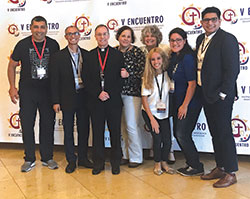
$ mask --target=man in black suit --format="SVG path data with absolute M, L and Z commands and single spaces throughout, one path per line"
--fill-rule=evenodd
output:
M 236 82 L 239 71 L 239 51 L 238 42 L 235 36 L 221 29 L 220 28 L 221 22 L 219 9 L 215 7 L 207 7 L 202 13 L 202 18 L 201 22 L 206 34 L 201 34 L 197 39 L 196 45 L 197 53 L 197 76 L 198 90 L 201 96 L 205 113 L 212 139 L 215 157 L 216 166 L 210 173 L 201 176 L 201 179 L 205 180 L 220 179 L 212 185 L 217 188 L 229 186 L 237 182 L 235 173 L 238 169 L 238 165 L 235 142 L 232 132 L 231 121 L 233 104 L 236 96 Z
M 51 60 L 51 90 L 53 106 L 54 111 L 57 113 L 62 109 L 63 116 L 64 138 L 65 151 L 68 164 L 65 170 L 67 174 L 75 171 L 77 158 L 78 160 L 78 166 L 83 166 L 87 168 L 92 168 L 92 163 L 88 159 L 87 155 L 89 131 L 89 113 L 87 107 L 87 98 L 82 79 L 82 70 L 85 64 L 84 60 L 88 54 L 88 52 L 78 46 L 80 35 L 78 28 L 74 26 L 70 26 L 65 29 L 65 37 L 68 42 L 68 46 L 53 56 Z M 75 155 L 74 148 L 74 118 L 76 114 L 76 121 L 78 137 L 78 146 L 77 148 L 78 156 Z
M 117 50 L 109 46 L 108 41 L 110 36 L 108 28 L 104 25 L 101 24 L 96 27 L 95 32 L 95 36 L 98 46 L 89 52 L 89 56 L 86 60 L 86 65 L 83 72 L 84 76 L 83 78 L 89 98 L 88 102 L 90 109 L 91 118 L 93 134 L 93 159 L 94 167 L 92 171 L 93 176 L 99 174 L 104 168 L 105 157 L 104 154 L 105 150 L 104 145 L 104 140 L 105 122 L 106 120 L 110 134 L 111 142 L 111 155 L 110 159 L 112 168 L 112 174 L 120 174 L 121 146 L 120 142 L 121 126 L 121 112 L 122 108 L 121 91 L 122 86 L 121 69 L 124 65 L 123 55 Z

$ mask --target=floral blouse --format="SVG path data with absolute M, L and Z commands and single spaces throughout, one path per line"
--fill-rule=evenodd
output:
M 141 49 L 134 45 L 132 49 L 128 51 L 123 53 L 125 66 L 124 67 L 127 71 L 129 73 L 129 77 L 128 78 L 124 78 L 124 82 L 122 90 L 122 95 L 136 96 L 140 97 L 141 95 L 141 81 L 144 70 L 145 64 L 145 56 Z

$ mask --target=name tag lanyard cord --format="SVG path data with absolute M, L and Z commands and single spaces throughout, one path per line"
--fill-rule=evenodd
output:
M 209 40 L 205 46 L 204 48 L 205 40 L 205 38 L 202 43 L 201 50 L 201 54 L 203 54 L 206 50 L 211 42 L 211 39 Z
M 162 73 L 162 79 L 161 88 L 160 88 L 157 77 L 155 76 L 156 83 L 158 88 L 160 100 L 161 102 L 162 96 L 163 87 L 164 79 L 164 73 Z
M 106 64 L 107 59 L 109 51 L 109 49 L 108 47 L 106 54 L 105 55 L 104 62 L 102 62 L 101 56 L 98 48 L 98 51 L 97 49 L 99 61 L 101 68 L 100 76 L 101 78 L 101 82 L 102 90 L 104 90 L 104 71 Z
M 174 68 L 172 74 L 172 80 L 173 78 L 173 77 L 176 72 L 178 67 L 178 63 L 177 63 Z
M 203 61 L 202 54 L 206 51 L 212 40 L 212 39 L 209 40 L 205 46 L 205 37 L 202 42 L 200 50 L 200 55 L 198 52 L 198 62 L 202 62 Z M 199 68 L 198 70 L 200 70 Z
M 32 37 L 32 42 L 36 52 L 40 61 L 40 65 L 41 67 L 42 59 L 44 52 L 46 44 L 46 39 L 45 37 L 44 41 L 41 54 L 40 54 L 36 45 Z
M 77 75 L 79 74 L 79 67 L 78 67 L 80 64 L 79 52 L 78 55 L 78 64 L 77 66 L 73 58 L 72 59 L 72 55 L 70 55 L 70 58 L 74 66 L 73 68 L 74 68 Z

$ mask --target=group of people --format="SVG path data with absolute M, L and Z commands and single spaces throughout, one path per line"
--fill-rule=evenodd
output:
M 165 173 L 174 174 L 175 170 L 168 165 L 169 161 L 174 160 L 171 137 L 170 118 L 173 117 L 173 129 L 174 135 L 186 159 L 186 165 L 175 171 L 184 176 L 190 176 L 199 175 L 202 180 L 208 180 L 219 179 L 212 185 L 217 188 L 227 187 L 237 182 L 235 173 L 238 169 L 237 157 L 235 143 L 232 132 L 231 121 L 233 104 L 237 93 L 236 81 L 239 71 L 239 49 L 237 39 L 231 34 L 221 29 L 220 9 L 213 7 L 208 7 L 202 13 L 201 25 L 206 31 L 197 38 L 196 50 L 192 49 L 188 43 L 186 32 L 180 28 L 175 28 L 169 32 L 169 46 L 160 44 L 163 36 L 157 26 L 146 26 L 142 31 L 142 41 L 145 47 L 140 48 L 134 45 L 135 39 L 134 31 L 129 26 L 123 26 L 117 31 L 116 38 L 120 45 L 114 48 L 109 45 L 110 34 L 106 25 L 100 24 L 95 29 L 95 38 L 98 46 L 89 52 L 79 46 L 80 32 L 76 26 L 68 26 L 65 30 L 65 38 L 69 44 L 61 51 L 57 42 L 46 35 L 47 31 L 47 23 L 44 17 L 38 16 L 34 17 L 31 22 L 31 31 L 32 35 L 19 41 L 15 47 L 10 59 L 8 69 L 8 76 L 10 87 L 9 94 L 12 102 L 16 104 L 19 99 L 20 111 L 20 116 L 25 154 L 25 161 L 21 168 L 21 172 L 29 172 L 35 165 L 35 153 L 34 126 L 37 110 L 39 111 L 39 144 L 42 164 L 53 170 L 59 167 L 53 159 L 54 127 L 55 114 L 62 110 L 63 120 L 65 153 L 68 164 L 65 170 L 67 174 L 75 171 L 77 165 L 92 169 L 92 174 L 97 175 L 105 169 L 105 153 L 104 140 L 105 122 L 107 122 L 111 143 L 110 158 L 112 174 L 120 174 L 120 164 L 127 164 L 131 168 L 137 167 L 143 163 L 143 154 L 139 123 L 141 114 L 153 138 L 153 144 L 154 174 L 159 175 Z M 192 133 L 194 129 L 202 107 L 203 107 L 213 142 L 216 166 L 211 172 L 205 174 L 203 165 L 200 161 L 198 152 L 192 139 Z M 88 144 L 90 121 L 92 125 L 93 139 L 93 151 L 92 162 L 88 157 Z M 21 72 L 18 90 L 15 84 L 15 71 L 21 61 Z M 76 116 L 76 121 L 78 141 L 76 155 L 74 140 L 74 121 Z M 121 119 L 123 115 L 126 130 L 121 140 Z

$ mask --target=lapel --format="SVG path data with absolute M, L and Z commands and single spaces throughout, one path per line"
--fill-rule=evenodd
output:
M 199 39 L 197 45 L 197 50 L 198 50 L 205 36 L 205 34 L 202 34 Z
M 212 40 L 209 46 L 208 45 L 208 49 L 207 49 L 204 61 L 208 58 L 206 57 L 209 57 L 210 52 L 214 51 L 214 48 L 217 43 L 218 43 L 219 36 L 221 31 L 220 27 L 212 38 Z
M 65 50 L 65 54 L 64 52 L 65 56 L 65 65 L 64 63 L 66 71 L 70 71 L 70 74 L 74 80 L 74 76 L 71 60 L 71 55 L 69 51 L 68 46 L 66 46 L 64 50 Z
M 91 67 L 92 69 L 90 70 L 98 71 L 98 74 L 100 72 L 101 68 L 100 67 L 98 55 L 98 47 L 96 47 L 93 52 L 93 54 L 90 59 L 91 59 L 91 64 L 92 62 Z

